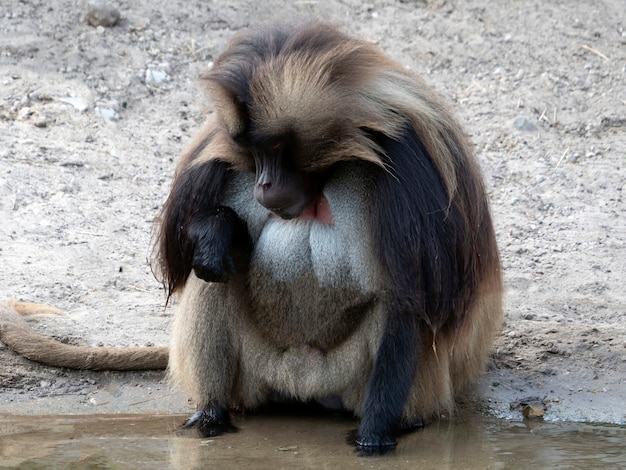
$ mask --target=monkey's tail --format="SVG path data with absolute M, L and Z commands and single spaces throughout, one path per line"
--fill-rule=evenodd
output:
M 11 301 L 6 301 L 7 305 L 11 308 L 17 313 L 21 315 L 48 314 L 56 315 L 61 316 L 67 316 L 66 313 L 56 308 L 43 304 L 27 302 Z
M 51 366 L 75 369 L 94 370 L 162 370 L 167 367 L 168 359 L 168 347 L 150 347 L 120 348 L 77 346 L 65 344 L 61 342 L 41 335 L 31 329 L 21 315 L 30 315 L 38 313 L 65 315 L 62 311 L 45 305 L 19 302 L 0 302 L 0 340 L 16 353 L 30 360 Z

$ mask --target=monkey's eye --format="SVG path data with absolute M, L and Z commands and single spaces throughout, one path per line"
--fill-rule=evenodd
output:
M 272 140 L 272 141 L 257 144 L 249 147 L 249 151 L 252 157 L 256 157 L 260 155 L 273 155 L 283 150 L 287 147 L 283 141 L 276 141 Z

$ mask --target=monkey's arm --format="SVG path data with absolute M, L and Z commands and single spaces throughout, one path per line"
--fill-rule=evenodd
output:
M 394 436 L 405 424 L 411 426 L 416 423 L 401 423 L 403 412 L 421 362 L 421 346 L 426 329 L 435 334 L 443 328 L 454 328 L 463 305 L 459 298 L 461 275 L 466 269 L 457 249 L 463 242 L 464 223 L 455 205 L 451 204 L 438 172 L 413 128 L 407 126 L 405 134 L 396 139 L 372 132 L 372 137 L 384 151 L 381 157 L 389 170 L 378 170 L 376 181 L 377 194 L 373 201 L 373 241 L 378 258 L 388 278 L 389 286 L 386 313 L 386 325 L 379 345 L 362 408 L 362 420 L 355 443 L 361 450 L 368 452 L 382 452 L 396 445 Z
M 228 164 L 218 160 L 210 160 L 199 164 L 183 161 L 175 177 L 170 194 L 159 217 L 160 225 L 158 252 L 158 259 L 162 280 L 170 295 L 182 288 L 193 269 L 200 278 L 209 281 L 225 281 L 236 267 L 237 263 L 233 261 L 232 249 L 235 242 L 248 236 L 245 225 L 232 210 L 220 205 L 220 199 L 229 174 Z M 205 147 L 211 143 L 208 139 L 202 143 Z M 202 148 L 195 152 L 201 152 Z

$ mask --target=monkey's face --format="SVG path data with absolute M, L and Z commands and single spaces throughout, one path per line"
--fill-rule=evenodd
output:
M 308 173 L 297 167 L 297 159 L 293 157 L 297 149 L 293 139 L 285 138 L 274 140 L 269 144 L 250 147 L 250 153 L 254 161 L 255 174 L 254 197 L 262 205 L 276 215 L 284 219 L 291 219 L 306 215 L 316 217 L 316 208 L 323 197 L 322 190 L 328 171 L 320 171 L 312 173 Z
M 213 147 L 216 153 L 206 156 L 227 161 L 237 170 L 248 169 L 256 173 L 254 196 L 259 203 L 281 218 L 290 219 L 305 216 L 323 202 L 323 187 L 336 164 L 348 160 L 363 160 L 383 167 L 380 149 L 371 137 L 372 132 L 384 131 L 394 135 L 404 123 L 401 113 L 391 111 L 377 97 L 389 92 L 386 86 L 375 87 L 382 82 L 377 74 L 382 67 L 372 67 L 373 60 L 386 65 L 378 51 L 369 43 L 351 40 L 346 36 L 331 29 L 325 29 L 322 35 L 309 37 L 304 27 L 301 32 L 290 37 L 285 36 L 278 30 L 273 33 L 235 39 L 204 77 L 216 110 L 218 131 L 225 139 Z
M 230 126 L 225 122 L 223 127 L 236 149 L 227 156 L 234 168 L 255 173 L 254 196 L 257 202 L 282 219 L 314 219 L 323 223 L 332 223 L 332 216 L 323 192 L 325 184 L 342 162 L 357 160 L 363 160 L 380 165 L 374 142 L 369 139 L 367 129 L 359 127 L 348 115 L 337 120 L 337 110 L 329 106 L 324 111 L 310 107 L 292 106 L 290 113 L 284 106 L 280 110 L 264 105 L 269 101 L 265 96 L 257 97 L 244 104 L 228 108 L 220 107 L 221 117 L 224 121 L 230 116 L 236 115 L 236 126 Z
M 306 114 L 301 106 L 286 107 L 289 100 L 277 98 L 275 92 L 271 97 L 258 91 L 245 102 L 231 100 L 217 109 L 229 140 L 233 144 L 233 151 L 227 157 L 234 168 L 255 173 L 255 181 L 253 191 L 256 201 L 281 219 L 312 218 L 328 224 L 329 214 L 325 218 L 318 214 L 318 209 L 327 211 L 328 207 L 323 195 L 323 188 L 339 162 L 355 159 L 352 149 L 346 151 L 345 141 L 355 142 L 354 132 L 350 132 L 349 119 L 341 120 L 315 109 L 311 114 Z M 281 102 L 283 106 L 267 106 L 268 102 L 272 103 Z
M 243 102 L 232 105 L 233 101 L 218 108 L 226 131 L 237 148 L 239 159 L 233 162 L 236 168 L 251 170 L 255 173 L 254 196 L 259 203 L 281 219 L 292 219 L 302 217 L 315 218 L 315 209 L 323 198 L 323 188 L 337 163 L 355 157 L 345 150 L 345 141 L 354 141 L 349 118 L 337 119 L 335 110 L 303 105 L 284 88 L 268 90 L 255 82 L 249 88 L 255 92 Z M 272 81 L 269 76 L 264 75 L 267 81 Z

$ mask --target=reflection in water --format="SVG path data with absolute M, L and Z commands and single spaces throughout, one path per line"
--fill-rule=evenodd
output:
M 180 416 L 111 415 L 53 417 L 47 416 L 0 416 L 0 468 L 37 469 L 143 469 L 168 468 L 189 470 L 199 468 L 343 468 L 434 468 L 438 469 L 481 468 L 495 469 L 518 468 L 536 469 L 553 468 L 626 468 L 626 427 L 568 423 L 518 422 L 486 418 L 480 415 L 462 414 L 449 421 L 437 422 L 420 431 L 401 437 L 396 451 L 381 457 L 359 458 L 345 442 L 345 435 L 357 425 L 357 420 L 335 416 L 305 416 L 299 415 L 247 416 L 236 421 L 240 433 L 204 440 L 176 436 L 175 429 L 186 417 Z

